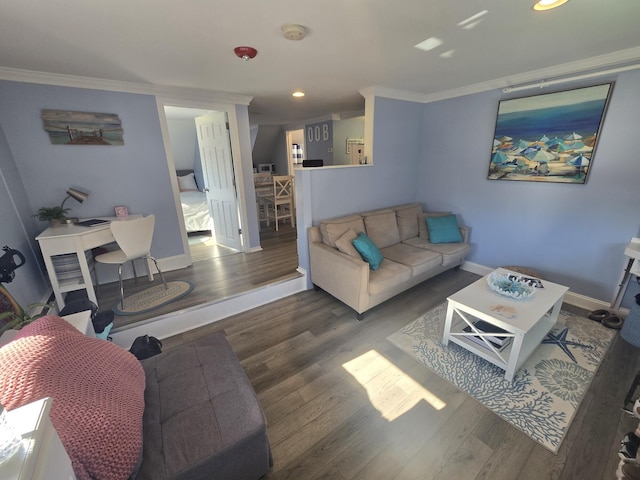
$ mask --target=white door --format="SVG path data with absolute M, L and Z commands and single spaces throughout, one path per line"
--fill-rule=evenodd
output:
M 210 211 L 213 219 L 215 240 L 218 244 L 238 250 L 242 250 L 239 221 L 237 194 L 235 184 L 235 177 L 231 152 L 228 127 L 225 112 L 214 112 L 208 115 L 195 118 L 197 136 L 206 187 L 205 190 Z

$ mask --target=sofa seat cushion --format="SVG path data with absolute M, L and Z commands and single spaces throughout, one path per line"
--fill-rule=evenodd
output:
M 224 335 L 216 334 L 206 337 L 206 342 L 176 347 L 141 362 L 145 371 L 147 384 L 145 396 L 143 459 L 136 480 L 190 479 L 220 478 L 229 479 L 258 479 L 268 472 L 271 460 L 264 414 L 248 379 Z
M 375 244 L 380 249 L 396 244 L 400 242 L 400 236 L 395 212 L 390 209 L 379 210 L 379 211 L 364 213 L 362 214 L 367 235 Z
M 411 267 L 413 276 L 417 276 L 422 274 L 429 270 L 442 264 L 442 255 L 436 252 L 420 248 L 415 247 L 405 243 L 400 243 L 381 250 L 384 258 Z
M 470 250 L 470 245 L 466 243 L 457 243 L 433 244 L 421 237 L 417 237 L 404 241 L 403 243 L 419 248 L 438 253 L 442 256 L 442 265 L 445 266 L 456 265 L 460 264 L 467 255 Z
M 370 295 L 376 295 L 387 291 L 396 287 L 401 284 L 410 280 L 412 276 L 412 271 L 411 267 L 398 263 L 386 258 L 381 264 L 379 270 L 370 270 L 369 276 L 368 291 Z
M 320 223 L 320 227 L 323 243 L 335 248 L 336 248 L 336 241 L 346 232 L 351 228 L 358 234 L 365 230 L 363 219 L 360 215 L 352 215 L 329 220 L 325 220 Z

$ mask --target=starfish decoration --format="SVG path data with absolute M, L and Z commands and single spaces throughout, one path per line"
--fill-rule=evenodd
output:
M 569 349 L 568 346 L 573 346 L 582 347 L 588 349 L 592 348 L 592 346 L 587 345 L 567 340 L 568 328 L 565 328 L 557 334 L 552 332 L 548 333 L 541 343 L 544 344 L 555 344 L 565 352 L 571 359 L 574 363 L 578 363 L 576 359 Z

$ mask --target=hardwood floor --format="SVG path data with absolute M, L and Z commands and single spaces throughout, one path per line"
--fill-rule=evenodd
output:
M 164 340 L 165 350 L 222 330 L 231 343 L 256 391 L 266 415 L 275 464 L 268 479 L 457 479 L 517 480 L 540 479 L 615 479 L 619 443 L 626 432 L 634 430 L 639 422 L 621 411 L 624 396 L 640 364 L 637 350 L 617 336 L 596 375 L 574 419 L 558 454 L 553 454 L 391 344 L 387 337 L 478 277 L 461 269 L 444 273 L 386 302 L 368 313 L 363 321 L 357 321 L 354 312 L 324 292 L 309 290 L 177 336 Z
M 206 241 L 198 242 L 193 239 L 192 255 L 195 261 L 191 267 L 164 273 L 165 280 L 188 280 L 194 283 L 196 287 L 190 294 L 167 305 L 144 314 L 125 316 L 115 316 L 113 332 L 116 332 L 132 324 L 187 308 L 219 300 L 287 278 L 300 275 L 297 271 L 298 263 L 296 230 L 284 223 L 276 233 L 273 225 L 270 229 L 265 227 L 260 231 L 262 251 L 248 253 L 235 253 Z M 97 291 L 98 305 L 101 310 L 108 310 L 120 300 L 118 281 L 98 287 Z M 123 283 L 126 296 L 162 282 L 157 274 L 150 283 L 145 276 L 139 277 L 137 283 L 131 278 Z

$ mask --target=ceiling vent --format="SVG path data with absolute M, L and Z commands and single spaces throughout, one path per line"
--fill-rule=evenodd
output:
M 283 34 L 284 38 L 294 41 L 299 41 L 305 38 L 308 32 L 307 28 L 301 25 L 295 24 L 286 24 L 281 27 Z

